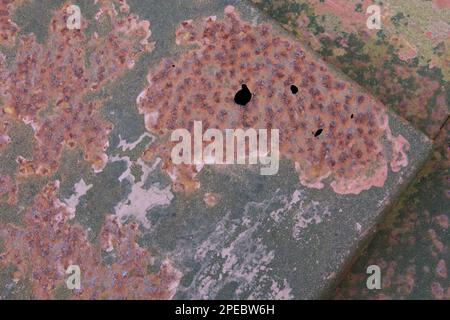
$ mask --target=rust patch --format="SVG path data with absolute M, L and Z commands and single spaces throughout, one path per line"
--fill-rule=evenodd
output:
M 206 205 L 206 206 L 211 208 L 217 205 L 217 204 L 219 200 L 219 195 L 212 193 L 205 193 L 203 199 L 203 200 Z
M 2 0 L 0 3 L 0 45 L 13 46 L 15 42 L 17 33 L 19 30 L 18 26 L 11 20 L 11 16 L 14 9 L 24 0 Z
M 433 0 L 433 8 L 434 6 L 437 10 L 441 10 L 450 9 L 450 0 Z
M 171 177 L 176 190 L 192 191 L 200 186 L 196 179 L 198 167 L 186 165 L 174 166 L 170 160 L 170 151 L 176 143 L 168 141 L 172 129 L 184 128 L 193 133 L 193 121 L 203 121 L 203 128 L 231 129 L 235 128 L 280 129 L 280 155 L 294 162 L 301 184 L 313 188 L 323 188 L 325 179 L 329 178 L 334 191 L 343 194 L 357 194 L 374 186 L 382 187 L 387 177 L 388 165 L 387 153 L 382 141 L 388 141 L 392 148 L 391 168 L 396 171 L 407 164 L 406 152 L 409 144 L 403 137 L 393 137 L 390 131 L 385 107 L 354 85 L 342 80 L 323 63 L 306 50 L 298 43 L 277 34 L 266 24 L 255 26 L 242 21 L 232 6 L 225 8 L 225 18 L 219 21 L 216 17 L 209 17 L 200 21 L 184 21 L 176 32 L 176 40 L 178 45 L 197 45 L 196 49 L 190 50 L 174 60 L 166 59 L 148 74 L 149 85 L 139 96 L 137 101 L 139 110 L 144 115 L 147 130 L 161 137 L 160 143 L 144 154 L 144 159 L 160 156 L 163 160 L 162 166 Z M 252 93 L 252 98 L 245 106 L 237 105 L 233 99 L 244 83 Z M 294 94 L 291 89 L 292 85 L 298 86 L 298 91 Z M 321 128 L 321 136 L 313 136 Z
M 82 148 L 86 159 L 92 166 L 95 171 L 101 171 L 108 160 L 105 151 L 108 145 L 108 134 L 112 128 L 111 124 L 103 120 L 99 112 L 103 102 L 97 101 L 87 101 L 87 95 L 96 92 L 108 82 L 115 79 L 134 66 L 135 61 L 142 53 L 151 51 L 154 45 L 148 41 L 151 34 L 149 21 L 139 20 L 139 17 L 129 12 L 125 1 L 101 1 L 99 11 L 96 16 L 96 20 L 109 19 L 111 28 L 106 34 L 100 35 L 95 32 L 89 36 L 85 33 L 89 22 L 83 20 L 81 30 L 70 30 L 66 28 L 67 5 L 56 11 L 50 23 L 48 39 L 44 45 L 38 44 L 34 35 L 23 36 L 19 40 L 16 58 L 9 69 L 4 68 L 0 69 L 0 96 L 3 102 L 3 107 L 0 116 L 0 148 L 9 142 L 7 132 L 8 117 L 17 118 L 33 127 L 37 143 L 34 153 L 33 159 L 18 158 L 20 175 L 49 175 L 57 170 L 63 146 Z M 120 3 L 121 13 L 116 11 L 114 3 Z
M 0 237 L 4 242 L 4 250 L 0 256 L 0 266 L 14 265 L 16 269 L 13 280 L 17 282 L 30 278 L 33 296 L 38 299 L 53 299 L 58 286 L 65 286 L 66 270 L 69 265 L 80 265 L 82 288 L 74 293 L 70 298 L 79 299 L 171 299 L 182 275 L 167 261 L 163 262 L 158 273 L 150 274 L 147 268 L 153 264 L 149 252 L 138 245 L 139 228 L 135 222 L 123 226 L 116 217 L 109 215 L 101 233 L 99 246 L 93 245 L 87 240 L 87 233 L 81 225 L 68 223 L 72 216 L 71 210 L 55 197 L 59 187 L 59 181 L 47 185 L 35 199 L 33 205 L 26 211 L 23 228 L 10 225 L 0 227 Z M 108 265 L 103 262 L 101 254 L 109 254 L 114 257 L 113 262 Z
M 13 121 L 17 119 L 32 126 L 37 141 L 32 159 L 17 158 L 19 165 L 18 176 L 39 175 L 51 175 L 58 167 L 63 146 L 80 148 L 95 171 L 101 171 L 107 162 L 108 133 L 113 127 L 103 119 L 99 112 L 103 101 L 89 99 L 90 94 L 96 93 L 109 82 L 116 79 L 133 66 L 140 55 L 153 50 L 153 43 L 149 42 L 150 34 L 150 23 L 129 12 L 126 1 L 104 0 L 98 1 L 99 9 L 95 17 L 98 24 L 108 21 L 107 32 L 87 34 L 88 21 L 82 20 L 81 30 L 66 29 L 67 5 L 54 12 L 45 44 L 39 44 L 33 34 L 18 38 L 15 60 L 7 67 L 4 56 L 0 55 L 0 151 L 12 142 L 8 132 Z M 2 245 L 0 256 L 0 268 L 14 266 L 13 280 L 16 284 L 21 281 L 29 283 L 34 299 L 54 299 L 58 290 L 65 287 L 66 270 L 69 265 L 80 265 L 82 289 L 71 292 L 70 299 L 169 299 L 175 294 L 181 275 L 168 260 L 154 267 L 154 259 L 147 250 L 139 246 L 137 240 L 140 235 L 137 223 L 122 225 L 117 217 L 108 215 L 101 230 L 99 243 L 92 244 L 88 239 L 88 232 L 79 224 L 69 222 L 74 218 L 75 210 L 58 200 L 59 181 L 54 181 L 45 186 L 35 198 L 31 206 L 26 208 L 21 226 L 0 225 L 0 238 Z M 11 176 L 0 174 L 0 203 L 16 204 L 17 185 Z M 11 12 L 13 1 L 1 1 L 0 6 L 0 22 L 3 32 L 5 8 Z M 10 32 L 8 40 L 12 41 L 17 28 L 14 33 Z M 157 271 L 150 272 L 150 265 Z M 104 259 L 105 254 L 112 259 Z

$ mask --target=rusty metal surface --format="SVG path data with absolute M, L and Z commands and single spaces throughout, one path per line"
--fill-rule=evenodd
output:
M 429 140 L 373 98 L 380 93 L 369 86 L 372 95 L 322 61 L 316 54 L 243 2 L 219 0 L 191 1 L 128 1 L 120 0 L 78 1 L 83 17 L 80 30 L 67 29 L 67 3 L 60 1 L 23 1 L 3 1 L 1 10 L 0 113 L 0 298 L 60 298 L 83 299 L 129 298 L 146 299 L 191 298 L 269 298 L 282 299 L 323 297 L 335 286 L 349 260 L 358 252 L 363 241 L 373 233 L 383 214 L 427 158 L 430 147 Z M 222 129 L 231 127 L 280 128 L 280 173 L 271 177 L 261 177 L 253 167 L 172 166 L 167 133 L 178 127 L 191 131 L 194 120 L 202 120 L 206 126 Z M 394 73 L 396 77 L 373 71 L 358 39 L 350 36 L 340 41 L 336 53 L 349 66 L 335 64 L 358 82 L 361 67 L 370 79 L 389 79 L 377 90 L 393 90 L 384 101 L 409 119 L 405 107 L 411 105 L 423 116 L 415 125 L 427 122 L 426 133 L 437 134 L 446 114 L 447 73 L 427 72 L 411 51 L 398 55 L 409 61 L 393 61 L 385 71 Z M 314 19 L 306 23 L 314 36 L 304 40 L 331 62 L 327 40 L 315 37 L 324 31 Z M 66 268 L 76 264 L 82 269 L 82 289 L 66 289 Z M 243 107 L 233 102 L 233 96 L 245 83 L 253 93 L 251 101 Z M 443 255 L 448 250 L 435 229 L 426 232 Z M 446 280 L 446 261 L 438 258 L 438 276 Z M 432 289 L 445 297 L 445 286 L 439 281 Z M 422 109 L 421 98 L 434 102 L 434 109 Z M 402 102 L 389 100 L 414 89 L 418 96 L 402 95 Z M 442 229 L 447 227 L 444 213 L 435 220 Z M 293 11 L 288 3 L 276 2 L 285 13 Z M 436 57 L 446 50 L 445 44 L 437 49 Z M 356 54 L 358 63 L 347 63 Z M 340 289 L 340 296 L 353 291 Z M 434 65 L 448 62 L 436 59 Z M 298 95 L 290 88 L 295 83 Z M 319 0 L 317 8 L 325 10 Z
M 46 299 L 65 294 L 63 276 L 67 266 L 78 263 L 83 265 L 85 286 L 75 297 L 82 299 L 131 298 L 139 299 L 170 298 L 173 294 L 173 283 L 179 282 L 179 274 L 171 265 L 164 263 L 153 274 L 148 271 L 152 259 L 148 251 L 137 244 L 138 224 L 122 225 L 119 220 L 111 215 L 105 218 L 97 242 L 90 243 L 87 230 L 78 224 L 71 224 L 70 220 L 74 218 L 76 205 L 71 207 L 70 201 L 60 202 L 59 197 L 60 181 L 67 182 L 65 175 L 78 173 L 61 167 L 63 150 L 80 150 L 83 157 L 77 161 L 84 161 L 97 173 L 106 167 L 109 136 L 112 126 L 100 113 L 105 98 L 95 96 L 110 83 L 131 68 L 143 52 L 152 52 L 153 44 L 149 40 L 151 33 L 149 23 L 130 13 L 125 1 L 97 1 L 89 23 L 92 29 L 88 30 L 88 21 L 82 20 L 81 30 L 69 30 L 66 26 L 68 4 L 56 5 L 50 2 L 39 4 L 28 1 L 23 9 L 30 14 L 37 5 L 43 5 L 47 14 L 53 12 L 45 38 L 41 44 L 33 33 L 17 37 L 18 27 L 9 20 L 2 20 L 2 30 L 8 30 L 4 44 L 16 50 L 10 57 L 1 54 L 1 90 L 2 156 L 1 195 L 5 202 L 1 207 L 1 220 L 21 221 L 17 224 L 3 223 L 0 232 L 2 243 L 1 265 L 6 271 L 2 272 L 4 295 L 13 295 L 38 299 Z M 101 255 L 110 252 L 114 247 L 114 257 L 108 264 Z M 20 136 L 20 131 L 33 130 L 34 138 Z M 4 4 L 10 14 L 19 0 Z M 23 138 L 28 138 L 26 153 L 22 153 Z M 30 193 L 24 193 L 25 185 L 31 185 Z
M 402 197 L 401 204 L 392 211 L 389 220 L 384 224 L 380 233 L 356 263 L 336 293 L 338 299 L 360 298 L 397 298 L 450 299 L 450 287 L 447 269 L 450 263 L 448 223 L 449 215 L 449 151 L 448 124 L 450 97 L 450 2 L 445 0 L 423 1 L 371 1 L 307 0 L 303 1 L 285 0 L 277 1 L 251 0 L 260 8 L 308 43 L 329 62 L 338 67 L 419 129 L 435 140 L 435 149 L 433 157 L 415 182 Z M 383 290 L 368 291 L 365 285 L 366 269 L 371 264 L 379 264 L 384 275 Z M 366 28 L 367 15 L 366 8 L 373 4 L 379 4 L 382 9 L 382 30 L 370 30 Z

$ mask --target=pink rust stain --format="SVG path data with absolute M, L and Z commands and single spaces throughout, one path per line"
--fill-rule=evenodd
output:
M 402 294 L 403 295 L 410 295 L 414 288 L 416 275 L 415 266 L 409 266 L 406 271 L 404 275 L 398 275 L 396 278 L 395 285 L 397 289 L 398 293 Z
M 440 41 L 446 41 L 450 40 L 450 24 L 449 22 L 439 21 L 436 21 L 432 22 L 428 25 L 426 33 L 425 32 L 426 37 L 434 42 L 438 43 Z
M 174 165 L 170 159 L 170 152 L 176 143 L 169 141 L 170 131 L 183 127 L 192 134 L 194 121 L 202 121 L 204 128 L 216 128 L 220 130 L 240 128 L 251 128 L 280 129 L 280 156 L 294 162 L 301 184 L 311 188 L 323 188 L 328 178 L 334 191 L 343 194 L 357 194 L 374 186 L 382 187 L 387 178 L 388 166 L 387 151 L 383 141 L 387 140 L 395 157 L 391 162 L 391 167 L 396 171 L 407 164 L 406 152 L 408 143 L 402 136 L 394 137 L 389 128 L 386 108 L 354 84 L 343 81 L 323 63 L 292 39 L 278 35 L 266 24 L 255 26 L 242 20 L 232 6 L 225 8 L 225 17 L 222 21 L 214 17 L 209 17 L 199 21 L 184 21 L 175 33 L 178 45 L 197 45 L 196 49 L 185 52 L 176 58 L 163 60 L 147 77 L 149 84 L 137 99 L 139 112 L 144 114 L 147 131 L 160 136 L 160 140 L 144 153 L 144 160 L 150 160 L 156 156 L 162 157 L 162 167 L 171 177 L 177 190 L 192 191 L 200 187 L 196 177 L 200 168 L 188 165 Z M 235 104 L 233 99 L 242 84 L 246 84 L 252 93 L 251 101 L 244 107 Z M 290 89 L 291 84 L 298 86 L 298 94 L 293 94 Z M 324 131 L 316 138 L 313 133 L 320 128 Z
M 380 166 L 375 171 L 373 175 L 368 178 L 366 177 L 357 177 L 351 180 L 333 181 L 331 184 L 331 186 L 336 193 L 341 194 L 358 194 L 362 191 L 367 190 L 374 186 L 375 187 L 383 187 L 388 175 L 388 171 L 387 167 L 386 162 L 382 162 Z
M 446 263 L 443 259 L 440 259 L 436 266 L 436 270 L 435 270 L 437 275 L 441 278 L 442 278 L 446 279 L 448 274 L 447 272 L 447 268 Z
M 19 30 L 18 26 L 12 21 L 11 17 L 14 10 L 23 0 L 1 0 L 0 3 L 0 45 L 13 46 L 15 42 L 17 34 Z
M 219 196 L 218 194 L 210 193 L 205 193 L 203 199 L 204 203 L 209 207 L 211 208 L 217 205 L 219 200 Z
M 446 230 L 449 228 L 449 220 L 447 215 L 443 214 L 439 215 L 440 216 L 435 217 L 435 220 L 440 227 Z
M 409 142 L 401 135 L 394 137 L 389 126 L 389 119 L 387 114 L 384 119 L 384 124 L 382 125 L 386 131 L 386 137 L 392 144 L 392 151 L 393 153 L 391 157 L 390 165 L 393 172 L 399 172 L 401 169 L 401 167 L 406 167 L 408 164 L 408 159 L 406 153 L 409 150 L 410 146 Z
M 443 288 L 441 284 L 437 282 L 433 282 L 431 286 L 431 293 L 435 300 L 436 299 L 440 300 L 445 299 L 450 299 L 450 288 L 449 288 L 446 290 Z
M 3 124 L 0 124 L 0 151 L 4 150 L 11 142 L 11 139 L 7 133 L 7 132 L 9 128 L 9 123 L 5 121 Z
M 407 42 L 406 41 L 406 45 L 400 48 L 399 47 L 398 54 L 399 58 L 404 61 L 409 61 L 416 57 L 417 55 L 417 49 L 413 46 Z
M 379 30 L 374 29 L 372 30 L 367 28 L 367 21 L 370 15 L 366 13 L 369 6 L 375 4 L 370 0 L 357 1 L 341 0 L 329 0 L 325 1 L 315 0 L 308 1 L 314 9 L 316 15 L 330 15 L 338 17 L 343 29 L 349 32 L 359 33 L 363 31 L 370 33 L 375 33 Z M 361 3 L 361 12 L 356 11 L 356 5 Z M 381 20 L 383 24 L 383 9 L 381 12 Z
M 400 36 L 394 36 L 390 38 L 390 42 L 391 42 L 393 46 L 397 48 L 397 52 L 399 59 L 407 62 L 411 60 L 416 57 L 418 52 L 417 48 L 405 39 L 404 37 Z
M 409 149 L 410 146 L 408 141 L 402 136 L 401 135 L 395 139 L 393 139 L 393 150 L 394 154 L 390 163 L 392 171 L 394 172 L 398 172 L 400 171 L 402 167 L 406 167 L 408 164 L 408 159 L 406 153 Z
M 442 253 L 445 247 L 443 243 L 440 240 L 435 230 L 431 229 L 428 230 L 428 235 L 432 243 L 433 247 L 438 253 Z M 435 253 L 434 254 L 435 256 Z
M 395 273 L 397 265 L 398 264 L 394 261 L 390 261 L 392 262 L 387 263 L 387 269 L 382 267 L 381 265 L 379 266 L 386 270 L 385 276 L 382 279 L 382 287 L 385 288 L 390 288 L 394 280 Z
M 433 0 L 433 6 L 434 8 L 439 10 L 444 9 L 450 9 L 450 0 Z

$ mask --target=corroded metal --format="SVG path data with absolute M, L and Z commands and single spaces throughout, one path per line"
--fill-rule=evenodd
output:
M 277 35 L 268 24 L 254 26 L 241 20 L 233 7 L 225 8 L 225 20 L 209 17 L 201 21 L 184 21 L 177 30 L 176 39 L 178 45 L 196 45 L 200 47 L 184 54 L 178 59 L 162 61 L 148 76 L 150 85 L 138 98 L 139 111 L 145 114 L 147 129 L 154 134 L 165 135 L 175 128 L 187 128 L 193 133 L 193 121 L 200 120 L 205 123 L 205 130 L 210 127 L 222 130 L 229 128 L 271 128 L 280 129 L 280 156 L 293 161 L 302 185 L 320 189 L 324 187 L 323 180 L 329 178 L 334 191 L 341 194 L 357 194 L 374 186 L 382 187 L 387 177 L 388 161 L 393 172 L 397 172 L 409 162 L 406 153 L 410 145 L 405 138 L 392 136 L 384 106 L 352 84 L 340 78 L 302 46 L 285 37 Z M 155 146 L 157 150 L 149 150 L 150 154 L 162 157 L 164 167 L 182 188 L 193 185 L 192 180 L 198 171 L 198 167 L 172 166 L 170 159 L 171 148 L 163 142 Z M 243 83 L 252 91 L 252 99 L 244 108 L 237 106 L 233 98 Z M 298 85 L 299 89 L 297 95 L 291 92 L 291 85 Z M 390 152 L 386 151 L 382 138 L 390 143 Z M 314 134 L 320 129 L 324 132 L 319 137 Z
M 429 136 L 435 139 L 434 155 L 412 187 L 405 193 L 399 206 L 394 209 L 379 234 L 357 262 L 338 290 L 337 298 L 409 298 L 448 299 L 450 295 L 447 269 L 449 265 L 448 210 L 449 189 L 448 170 L 448 117 L 450 113 L 450 67 L 449 60 L 450 2 L 446 0 L 420 1 L 400 1 L 390 0 L 379 3 L 372 1 L 309 0 L 299 1 L 284 0 L 278 1 L 251 0 L 260 8 L 282 23 L 284 27 L 306 42 L 327 61 L 338 67 L 395 111 Z M 381 290 L 370 291 L 365 287 L 366 267 L 372 264 L 380 265 L 384 278 Z M 368 30 L 365 25 L 367 18 L 366 9 L 373 4 L 380 4 L 382 11 L 382 30 Z
M 36 1 L 3 2 L 0 23 L 5 26 L 0 63 L 0 184 L 0 297 L 95 299 L 114 298 L 158 299 L 181 298 L 268 298 L 273 299 L 316 298 L 325 295 L 338 281 L 349 260 L 357 254 L 362 241 L 373 233 L 385 210 L 420 167 L 430 150 L 429 140 L 402 121 L 368 93 L 321 60 L 297 40 L 261 17 L 254 9 L 238 1 L 215 0 L 208 1 L 148 0 L 144 6 L 122 0 L 93 1 L 82 7 L 81 30 L 67 29 L 67 4 L 59 6 L 49 1 L 42 2 L 51 20 L 39 19 L 31 34 L 20 29 Z M 170 131 L 179 127 L 188 129 L 199 119 L 209 128 L 279 128 L 281 132 L 281 171 L 273 177 L 261 177 L 248 166 L 174 166 L 170 161 Z M 82 273 L 82 288 L 73 290 L 66 287 L 67 266 L 78 265 Z M 232 100 L 245 83 L 252 94 L 250 102 L 242 105 Z M 439 276 L 445 275 L 446 263 L 438 262 Z M 439 244 L 439 234 L 430 232 L 435 244 Z M 446 224 L 443 216 L 438 225 Z

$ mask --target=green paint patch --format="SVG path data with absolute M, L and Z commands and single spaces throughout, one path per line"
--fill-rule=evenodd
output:
M 114 206 L 125 198 L 129 192 L 131 187 L 129 182 L 124 180 L 120 183 L 119 178 L 126 169 L 126 163 L 119 161 L 117 162 L 109 163 L 102 172 L 96 175 L 95 179 L 91 182 L 93 186 L 81 200 L 77 208 L 77 213 L 74 220 L 82 225 L 86 229 L 90 231 L 89 234 L 91 240 L 96 239 L 105 221 L 106 214 L 114 213 Z

